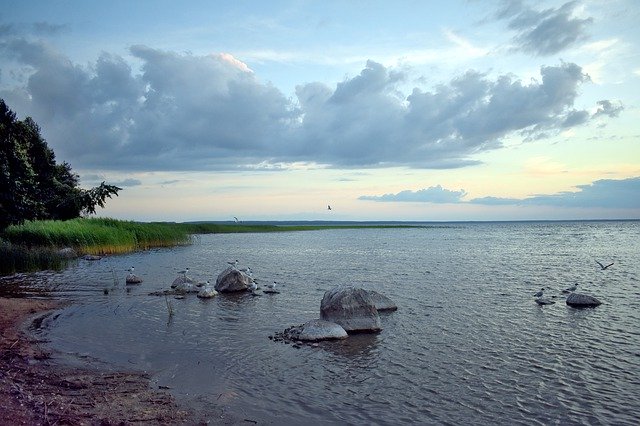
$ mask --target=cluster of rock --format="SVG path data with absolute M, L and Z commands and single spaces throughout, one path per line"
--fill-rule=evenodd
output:
M 387 297 L 377 292 L 351 286 L 339 286 L 325 292 L 320 307 L 320 318 L 309 321 L 301 325 L 289 327 L 283 331 L 268 337 L 273 340 L 287 343 L 294 342 L 316 342 L 326 340 L 344 339 L 351 333 L 365 333 L 378 332 L 382 329 L 379 312 L 397 310 L 397 305 Z
M 568 294 L 566 301 L 566 305 L 576 308 L 595 307 L 600 305 L 601 303 L 598 299 L 592 296 L 578 293 L 575 292 L 579 284 L 575 284 L 572 286 L 561 291 L 564 294 Z M 549 298 L 545 297 L 544 294 L 545 289 L 543 288 L 534 295 L 536 303 L 540 305 L 546 305 L 555 304 L 554 298 L 556 298 L 555 294 Z

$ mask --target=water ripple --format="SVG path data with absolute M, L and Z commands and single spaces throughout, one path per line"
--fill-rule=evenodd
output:
M 157 382 L 171 387 L 177 398 L 206 410 L 207 404 L 220 404 L 247 417 L 280 424 L 465 424 L 634 424 L 640 416 L 640 333 L 637 326 L 640 321 L 640 254 L 637 249 L 638 222 L 471 224 L 444 228 L 373 230 L 334 230 L 276 234 L 204 235 L 192 246 L 150 251 L 93 262 L 80 261 L 64 272 L 15 277 L 1 281 L 17 290 L 25 279 L 37 282 L 42 295 L 60 295 L 78 301 L 47 322 L 43 332 L 54 348 L 152 372 Z M 336 284 L 353 284 L 382 292 L 397 302 L 399 311 L 381 317 L 384 330 L 380 334 L 353 336 L 344 341 L 299 348 L 269 341 L 269 335 L 318 316 L 322 293 Z M 196 279 L 213 281 L 229 259 L 240 259 L 240 266 L 250 266 L 259 280 L 281 282 L 281 293 L 273 297 L 221 296 L 206 302 L 190 296 L 182 300 L 147 295 L 152 291 L 168 288 L 178 272 L 188 266 Z M 580 310 L 567 307 L 561 289 L 578 282 L 580 291 L 600 298 L 604 304 L 595 309 Z M 124 286 L 125 270 L 133 264 L 145 280 L 141 286 Z M 543 287 L 556 304 L 542 307 L 534 303 L 532 294 Z M 613 267 L 601 272 L 595 259 L 616 261 Z

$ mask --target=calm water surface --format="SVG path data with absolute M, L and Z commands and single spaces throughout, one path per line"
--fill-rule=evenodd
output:
M 84 261 L 43 281 L 48 288 L 77 302 L 51 318 L 42 332 L 56 350 L 117 366 L 151 371 L 155 385 L 169 386 L 178 399 L 203 413 L 213 403 L 242 418 L 259 420 L 261 424 L 605 424 L 637 424 L 640 414 L 640 222 L 569 222 L 464 224 L 420 229 L 329 230 L 270 234 L 200 235 L 191 246 L 106 258 L 96 262 Z M 382 316 L 382 333 L 352 336 L 345 341 L 300 348 L 268 340 L 270 334 L 317 317 L 323 292 L 337 284 L 350 284 L 381 292 L 396 301 L 400 310 Z M 254 297 L 244 294 L 201 300 L 193 295 L 182 300 L 168 299 L 175 313 L 169 318 L 166 298 L 148 295 L 150 291 L 167 289 L 179 271 L 189 266 L 194 278 L 212 281 L 233 259 L 240 259 L 239 267 L 250 266 L 258 280 L 280 283 L 281 294 Z M 594 309 L 577 310 L 566 306 L 561 290 L 577 282 L 579 291 L 599 298 L 604 304 Z M 544 286 L 558 303 L 540 308 L 532 294 Z M 125 270 L 133 265 L 145 283 L 125 290 Z M 594 260 L 616 264 L 602 271 Z

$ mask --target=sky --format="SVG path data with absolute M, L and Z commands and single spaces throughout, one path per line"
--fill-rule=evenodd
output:
M 251 220 L 464 221 L 505 220 L 640 219 L 640 1 L 631 0 L 521 1 L 517 0 L 381 1 L 168 1 L 0 0 L 0 96 L 21 119 L 30 116 L 38 123 L 58 162 L 68 162 L 86 189 L 104 182 L 123 188 L 97 215 L 138 221 Z

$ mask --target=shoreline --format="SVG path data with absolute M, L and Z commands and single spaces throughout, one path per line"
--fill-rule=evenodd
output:
M 64 301 L 23 298 L 0 297 L 0 424 L 7 424 L 97 424 L 205 424 L 204 420 L 197 420 L 193 413 L 179 406 L 174 397 L 168 393 L 152 388 L 149 374 L 132 371 L 111 371 L 73 367 L 51 360 L 50 353 L 39 346 L 40 342 L 25 330 L 28 325 L 64 306 Z

